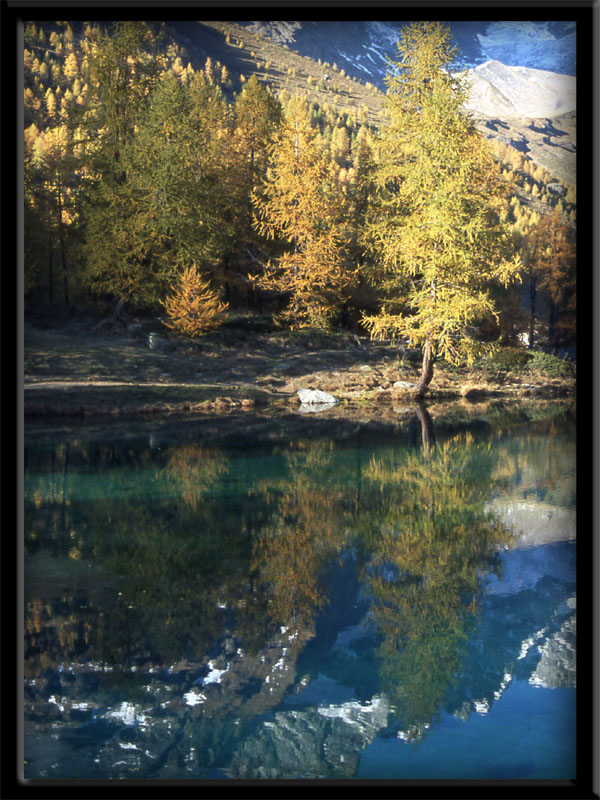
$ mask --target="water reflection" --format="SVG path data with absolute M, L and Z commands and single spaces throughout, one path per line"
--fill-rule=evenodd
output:
M 413 419 L 377 435 L 347 441 L 284 435 L 250 450 L 205 442 L 188 428 L 180 439 L 101 442 L 79 438 L 44 447 L 30 445 L 26 452 L 25 571 L 26 776 L 35 777 L 355 777 L 362 752 L 380 736 L 419 742 L 426 752 L 427 732 L 453 714 L 460 720 L 489 711 L 516 679 L 538 687 L 574 685 L 574 553 L 569 548 L 570 529 L 526 542 L 515 508 L 520 501 L 574 514 L 574 420 L 568 416 L 515 426 L 437 424 L 427 410 L 417 408 Z M 61 744 L 49 747 L 51 728 Z
M 511 538 L 504 526 L 485 509 L 485 501 L 493 484 L 492 476 L 499 452 L 488 442 L 476 442 L 467 434 L 433 447 L 431 435 L 424 440 L 423 452 L 386 453 L 381 457 L 373 457 L 365 473 L 384 498 L 365 583 L 372 598 L 372 617 L 382 638 L 378 653 L 381 664 L 382 688 L 402 717 L 409 739 L 420 736 L 438 715 L 450 686 L 456 681 L 482 589 L 480 579 L 482 573 L 498 570 L 496 554 L 499 546 L 508 546 Z

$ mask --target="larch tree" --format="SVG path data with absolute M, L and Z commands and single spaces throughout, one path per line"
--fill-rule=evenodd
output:
M 41 277 L 39 266 L 41 260 L 47 262 L 47 276 L 46 281 L 49 302 L 54 302 L 54 284 L 58 274 L 54 268 L 56 256 L 60 265 L 60 275 L 64 302 L 68 305 L 70 301 L 70 284 L 76 260 L 75 252 L 79 232 L 80 184 L 78 172 L 78 160 L 73 153 L 72 143 L 67 126 L 63 124 L 46 130 L 43 134 L 33 124 L 25 133 L 25 225 L 27 233 L 25 250 L 26 254 L 25 282 L 27 289 L 32 288 L 31 274 L 36 274 Z
M 245 232 L 241 238 L 245 250 L 244 257 L 248 256 L 247 250 L 255 237 L 252 228 L 252 193 L 260 184 L 266 174 L 269 158 L 269 147 L 281 121 L 282 112 L 280 104 L 267 89 L 256 77 L 252 76 L 236 96 L 234 104 L 234 130 L 233 143 L 237 157 L 237 180 L 239 191 L 240 229 Z
M 256 229 L 271 239 L 283 238 L 289 249 L 279 257 L 269 261 L 259 282 L 266 288 L 274 288 L 290 295 L 290 302 L 282 317 L 299 326 L 326 328 L 343 303 L 343 292 L 353 280 L 353 275 L 344 262 L 343 244 L 344 234 L 340 228 L 335 189 L 335 176 L 325 149 L 318 147 L 316 140 L 317 132 L 310 124 L 310 112 L 304 100 L 294 96 L 286 108 L 285 119 L 271 147 L 272 162 L 262 186 L 254 195 Z
M 432 379 L 435 358 L 441 356 L 454 363 L 472 363 L 477 354 L 490 347 L 477 340 L 477 322 L 495 311 L 488 287 L 496 281 L 506 285 L 519 275 L 520 261 L 512 251 L 508 228 L 499 218 L 506 191 L 486 143 L 478 133 L 464 107 L 467 91 L 464 81 L 449 71 L 456 57 L 449 29 L 438 22 L 415 22 L 406 27 L 398 44 L 399 60 L 393 63 L 387 77 L 388 120 L 381 130 L 380 157 L 376 177 L 378 188 L 377 214 L 371 225 L 370 242 L 383 267 L 397 279 L 400 292 L 406 292 L 406 312 L 384 309 L 376 316 L 365 317 L 363 321 L 373 337 L 402 336 L 422 349 L 423 363 L 415 394 L 422 399 Z
M 166 297 L 162 302 L 167 314 L 167 318 L 163 324 L 181 334 L 195 337 L 216 329 L 224 321 L 227 304 L 220 301 L 216 292 L 212 289 L 208 280 L 203 279 L 195 264 L 182 272 L 171 294 Z
M 549 296 L 548 345 L 555 353 L 562 344 L 574 341 L 576 329 L 576 254 L 574 230 L 567 223 L 563 214 L 556 207 L 552 214 L 545 215 L 539 220 L 536 231 L 538 242 L 533 268 L 539 279 L 540 288 L 546 290 Z

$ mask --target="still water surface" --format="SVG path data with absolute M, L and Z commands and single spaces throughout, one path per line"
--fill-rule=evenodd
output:
M 575 779 L 575 419 L 572 411 L 563 412 L 534 422 L 504 411 L 459 424 L 409 416 L 395 426 L 310 420 L 274 421 L 243 417 L 245 436 L 204 421 L 123 429 L 77 427 L 54 436 L 26 431 L 25 476 L 25 778 L 148 779 Z

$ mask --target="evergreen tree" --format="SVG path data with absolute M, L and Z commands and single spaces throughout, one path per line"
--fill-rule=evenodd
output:
M 372 336 L 401 335 L 423 348 L 423 366 L 416 393 L 423 397 L 432 378 L 434 359 L 438 354 L 455 363 L 465 358 L 470 363 L 483 348 L 473 327 L 483 316 L 495 313 L 488 289 L 491 281 L 507 283 L 517 276 L 521 263 L 511 255 L 509 234 L 499 218 L 504 189 L 490 152 L 463 108 L 467 93 L 463 82 L 448 71 L 455 58 L 449 29 L 437 22 L 418 22 L 406 27 L 398 44 L 399 59 L 387 76 L 389 118 L 381 133 L 381 160 L 377 176 L 380 193 L 379 214 L 372 227 L 372 245 L 386 268 L 397 274 L 401 291 L 408 277 L 411 286 L 406 300 L 411 312 L 406 315 L 391 313 L 385 307 L 379 315 L 363 320 Z
M 171 73 L 167 72 L 149 98 L 148 106 L 138 117 L 135 137 L 120 151 L 124 178 L 113 195 L 118 202 L 104 204 L 101 214 L 91 217 L 90 226 L 94 239 L 102 234 L 98 224 L 105 225 L 103 248 L 89 265 L 90 278 L 96 290 L 112 293 L 122 299 L 133 299 L 146 304 L 156 304 L 186 265 L 193 262 L 206 274 L 211 273 L 218 282 L 222 282 L 222 258 L 234 235 L 227 168 L 228 115 L 225 102 L 218 87 L 210 86 L 201 72 L 187 88 Z
M 157 37 L 146 23 L 136 22 L 117 22 L 112 30 L 99 33 L 92 42 L 84 78 L 89 88 L 89 96 L 82 122 L 86 127 L 89 137 L 95 140 L 94 154 L 89 167 L 106 183 L 117 184 L 124 179 L 120 164 L 122 148 L 133 139 L 138 117 L 146 105 L 148 96 L 165 67 L 165 58 L 159 53 Z
M 126 168 L 127 152 L 135 138 L 137 125 L 146 108 L 150 94 L 166 62 L 157 50 L 157 40 L 151 28 L 142 22 L 118 22 L 111 31 L 95 32 L 90 45 L 87 65 L 84 76 L 88 90 L 86 103 L 80 106 L 82 116 L 73 122 L 81 127 L 88 142 L 85 168 L 90 182 L 86 210 L 86 240 L 84 252 L 88 282 L 95 290 L 112 292 L 122 299 L 135 295 L 138 287 L 145 282 L 139 275 L 137 243 L 131 241 L 130 221 L 135 212 L 136 205 Z
M 269 147 L 281 122 L 282 111 L 279 103 L 255 76 L 252 76 L 236 96 L 234 106 L 234 142 L 237 189 L 237 207 L 239 211 L 239 244 L 242 249 L 240 261 L 246 265 L 246 271 L 253 270 L 256 259 L 251 252 L 257 239 L 252 227 L 252 195 L 266 175 L 269 157 Z

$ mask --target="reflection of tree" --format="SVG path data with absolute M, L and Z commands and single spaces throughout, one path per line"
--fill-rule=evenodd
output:
M 228 459 L 219 449 L 211 449 L 195 445 L 187 445 L 170 448 L 167 453 L 168 461 L 164 471 L 167 478 L 174 486 L 181 495 L 182 500 L 192 509 L 196 511 L 199 502 L 205 493 L 216 485 L 223 474 L 227 471 Z
M 91 453 L 78 443 L 36 457 L 35 472 L 28 487 L 25 520 L 26 555 L 41 551 L 73 569 L 60 585 L 68 588 L 51 598 L 41 590 L 42 606 L 34 596 L 25 611 L 31 654 L 48 653 L 44 667 L 79 658 L 121 665 L 201 659 L 226 635 L 239 640 L 247 653 L 257 653 L 280 624 L 311 632 L 315 615 L 328 598 L 327 570 L 345 548 L 352 547 L 372 599 L 372 617 L 382 637 L 379 653 L 381 686 L 410 726 L 428 723 L 440 709 L 461 663 L 462 650 L 476 606 L 479 572 L 490 567 L 493 548 L 508 537 L 482 509 L 498 473 L 498 449 L 465 436 L 436 446 L 429 415 L 421 414 L 424 452 L 385 446 L 368 462 L 361 448 L 346 453 L 329 442 L 296 442 L 269 456 L 269 473 L 249 473 L 247 489 L 234 501 L 231 492 L 238 469 L 248 471 L 248 462 L 228 461 L 220 450 L 184 444 L 161 452 L 106 445 Z M 103 595 L 91 594 L 89 563 L 93 564 Z M 89 461 L 101 464 L 90 473 Z
M 268 499 L 269 506 L 274 506 L 272 523 L 262 529 L 253 551 L 253 567 L 258 572 L 260 583 L 267 588 L 270 600 L 270 617 L 275 622 L 292 623 L 298 628 L 310 625 L 315 613 L 324 603 L 326 596 L 321 580 L 323 570 L 333 556 L 341 550 L 345 540 L 345 531 L 348 527 L 349 512 L 345 505 L 344 479 L 332 469 L 332 443 L 316 442 L 306 443 L 300 442 L 285 453 L 287 469 L 278 482 L 271 481 L 263 489 Z
M 93 629 L 91 620 L 95 612 L 87 610 L 83 615 L 73 611 L 69 604 L 64 602 L 44 602 L 39 598 L 35 598 L 25 605 L 24 628 L 25 652 L 24 673 L 25 679 L 41 675 L 47 668 L 56 668 L 60 662 L 67 667 L 72 660 L 87 649 Z
M 497 459 L 489 444 L 474 442 L 469 434 L 460 439 L 446 442 L 424 452 L 390 452 L 371 461 L 365 473 L 386 500 L 379 510 L 379 535 L 373 538 L 373 553 L 366 571 L 373 604 L 372 617 L 382 637 L 380 649 L 382 687 L 415 737 L 436 717 L 459 670 L 465 642 L 475 613 L 481 571 L 492 566 L 492 553 L 499 544 L 507 541 L 507 534 L 497 521 L 483 511 L 489 491 L 491 472 Z

